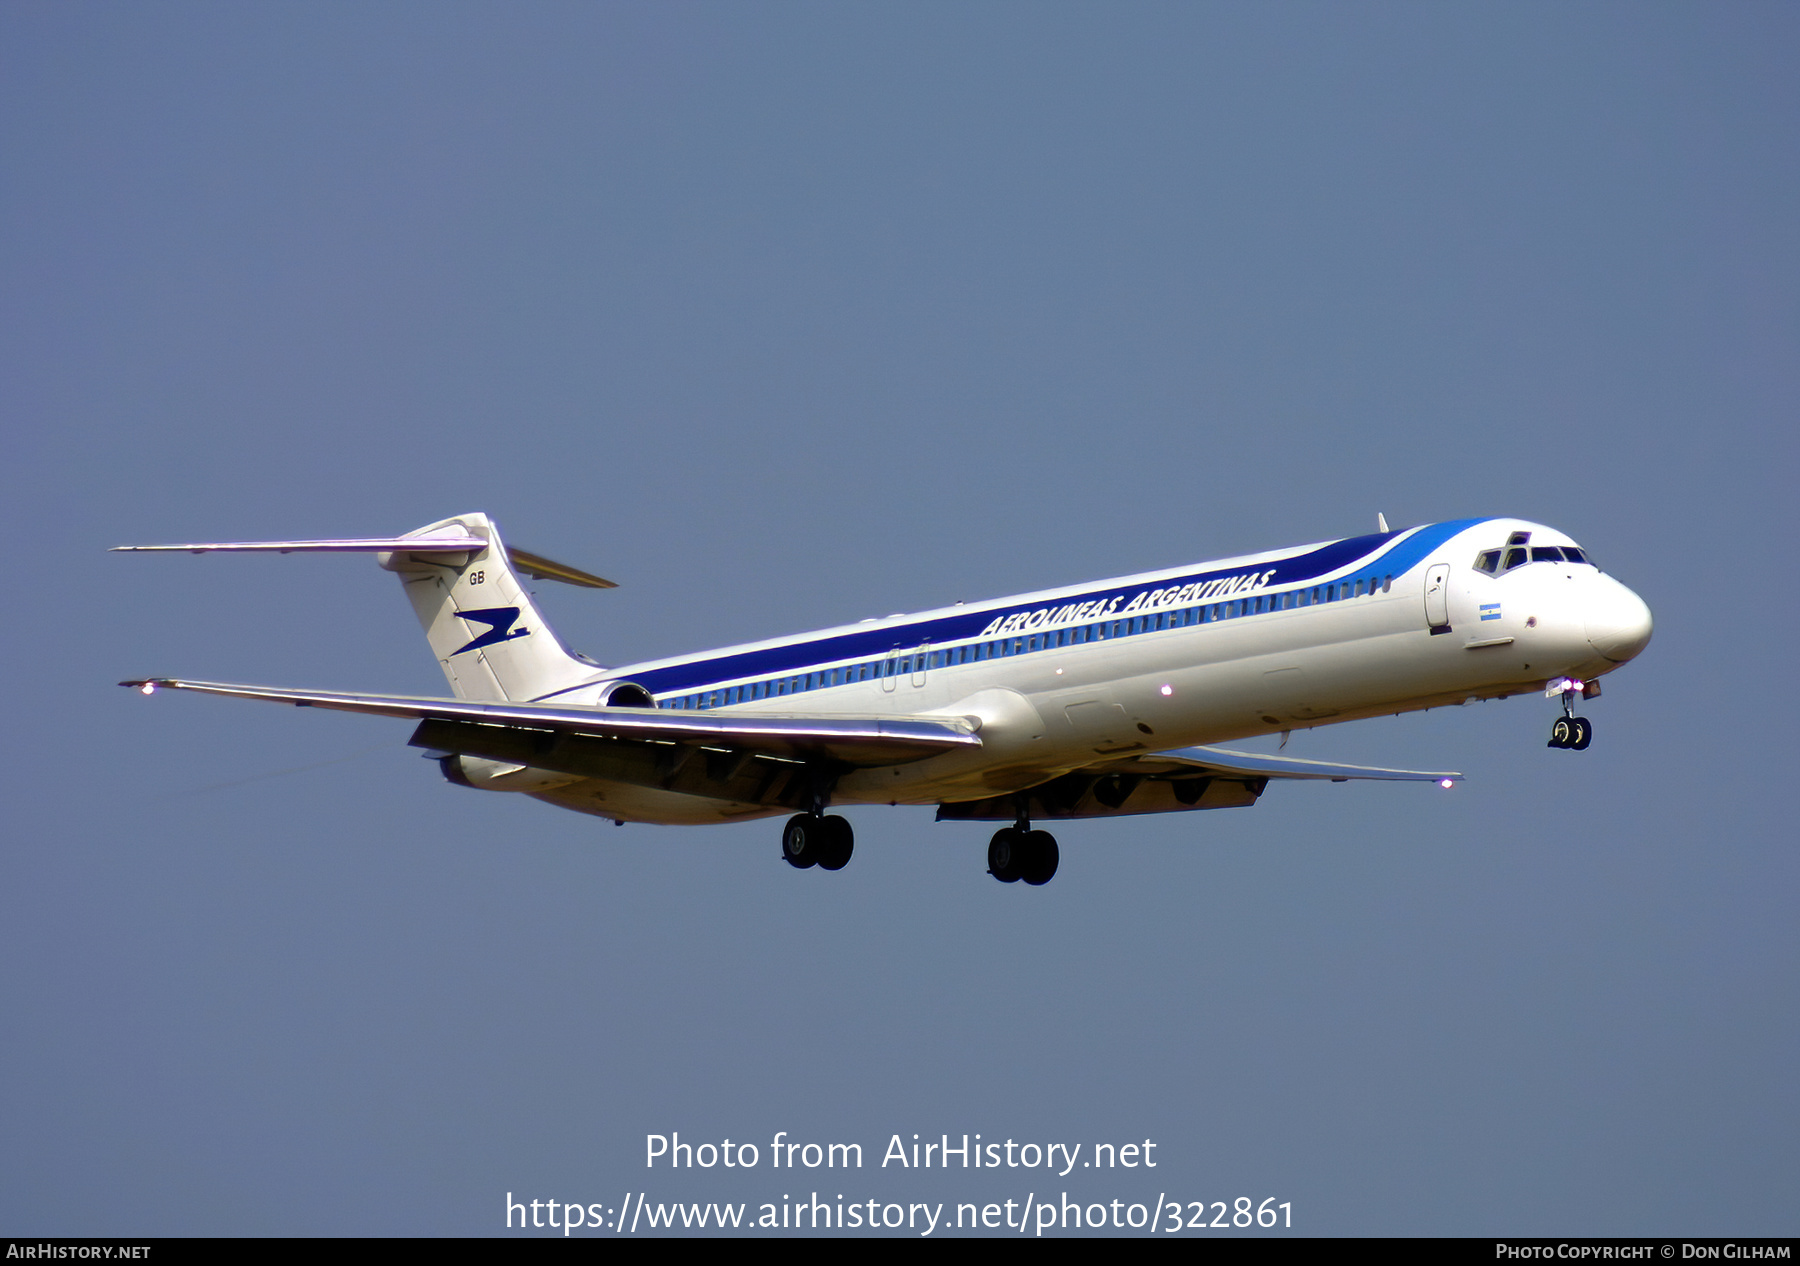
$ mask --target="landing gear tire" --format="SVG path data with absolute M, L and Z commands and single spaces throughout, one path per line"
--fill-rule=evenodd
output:
M 782 851 L 784 860 L 797 869 L 807 869 L 819 863 L 828 832 L 819 827 L 820 820 L 809 814 L 797 814 L 787 822 L 782 835 Z
M 846 819 L 836 814 L 817 819 L 817 828 L 823 837 L 817 851 L 817 864 L 822 870 L 833 871 L 841 870 L 852 858 L 854 844 L 852 827 Z
M 992 837 L 988 849 L 988 872 L 1002 882 L 1011 883 L 1023 879 L 1027 884 L 1038 886 L 1048 882 L 1055 875 L 1059 862 L 1059 850 L 1055 838 L 1047 832 L 1036 830 L 1022 830 L 1015 827 L 1000 830 Z
M 1053 834 L 1035 829 L 1024 836 L 1025 854 L 1019 875 L 1028 885 L 1039 886 L 1046 883 L 1055 875 L 1059 862 L 1059 848 Z
M 993 834 L 988 847 L 988 868 L 991 875 L 1003 883 L 1012 883 L 1021 878 L 1025 851 L 1024 840 L 1026 834 L 1014 828 L 1005 828 Z
M 1569 716 L 1558 718 L 1553 727 L 1551 738 L 1547 747 L 1574 750 L 1586 750 L 1592 739 L 1592 726 L 1590 721 L 1585 717 Z
M 783 859 L 798 870 L 815 866 L 828 871 L 841 870 L 849 861 L 853 853 L 854 839 L 850 823 L 839 815 L 819 816 L 804 813 L 796 815 L 787 822 L 782 835 Z

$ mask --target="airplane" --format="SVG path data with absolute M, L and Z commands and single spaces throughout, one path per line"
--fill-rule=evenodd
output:
M 1216 743 L 1388 715 L 1541 691 L 1563 705 L 1548 746 L 1583 751 L 1593 733 L 1574 701 L 1600 695 L 1599 678 L 1639 655 L 1653 632 L 1649 607 L 1557 529 L 1513 518 L 1472 518 L 1377 533 L 916 613 L 612 668 L 567 649 L 541 615 L 521 577 L 602 589 L 613 582 L 505 544 L 492 518 L 476 512 L 442 520 L 398 537 L 120 546 L 126 552 L 363 552 L 399 578 L 455 697 L 389 696 L 154 678 L 121 682 L 146 694 L 171 689 L 416 720 L 411 740 L 459 787 L 516 793 L 618 823 L 705 824 L 791 814 L 781 833 L 782 856 L 794 868 L 842 869 L 854 851 L 852 827 L 832 805 L 936 805 L 938 821 L 1000 821 L 987 849 L 988 872 L 999 881 L 1043 885 L 1059 868 L 1058 841 L 1034 822 L 1253 806 L 1272 780 L 1458 782 L 1461 773 L 1367 768 L 1213 747 Z

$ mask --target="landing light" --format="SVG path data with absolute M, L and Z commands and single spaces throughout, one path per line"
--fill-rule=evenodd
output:
M 1452 779 L 1446 778 L 1439 781 L 1439 785 L 1445 789 L 1451 789 L 1454 785 L 1454 780 Z
M 1173 693 L 1172 685 L 1165 684 L 1160 687 L 1160 693 L 1164 696 L 1171 696 Z
M 154 682 L 146 681 L 139 687 L 141 693 L 148 696 L 154 694 L 156 687 Z

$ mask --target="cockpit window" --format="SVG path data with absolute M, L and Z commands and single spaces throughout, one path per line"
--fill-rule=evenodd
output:
M 1580 548 L 1573 546 L 1528 546 L 1530 532 L 1515 532 L 1509 537 L 1506 548 L 1485 550 L 1478 554 L 1474 564 L 1475 570 L 1497 577 L 1518 567 L 1537 562 L 1592 564 Z

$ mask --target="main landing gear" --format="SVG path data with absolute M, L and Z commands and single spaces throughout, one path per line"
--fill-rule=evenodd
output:
M 1561 694 L 1563 716 L 1555 721 L 1547 747 L 1574 750 L 1584 750 L 1589 746 L 1592 736 L 1592 728 L 1590 720 L 1574 715 L 1575 690 L 1565 688 Z
M 829 871 L 841 870 L 849 861 L 853 852 L 853 833 L 850 823 L 843 816 L 802 813 L 791 818 L 784 828 L 782 836 L 782 851 L 784 859 L 793 867 L 802 870 L 816 865 Z
M 1016 825 L 996 832 L 988 847 L 988 872 L 1001 882 L 1010 883 L 1020 880 L 1035 886 L 1045 884 L 1055 875 L 1059 862 L 1059 850 L 1055 836 L 1041 830 L 1031 830 L 1027 821 L 1022 819 Z

